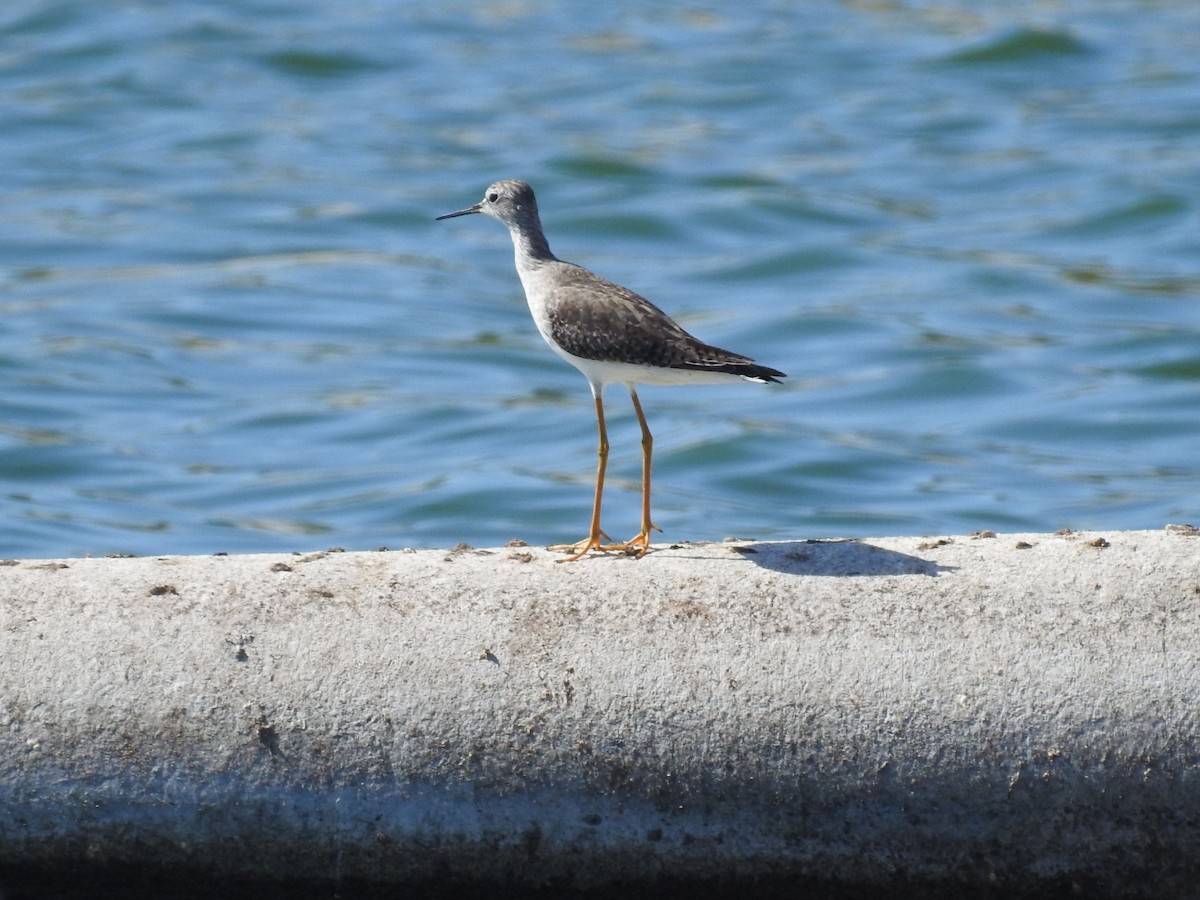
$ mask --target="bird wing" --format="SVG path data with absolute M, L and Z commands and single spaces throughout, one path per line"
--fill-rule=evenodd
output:
M 752 365 L 752 359 L 704 343 L 688 333 L 664 312 L 642 296 L 572 264 L 564 264 L 546 311 L 550 319 L 551 336 L 567 353 L 586 359 L 676 368 L 737 372 L 740 367 Z

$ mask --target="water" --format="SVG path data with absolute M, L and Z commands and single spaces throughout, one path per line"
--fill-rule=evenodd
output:
M 1153 528 L 1200 517 L 1200 6 L 1190 2 L 784 3 L 673 5 L 500 2 L 208 3 L 11 0 L 0 18 L 0 557 L 195 553 L 575 541 L 586 531 L 595 453 L 594 419 L 584 379 L 545 348 L 528 318 L 503 228 L 480 218 L 434 223 L 433 216 L 474 203 L 493 179 L 519 176 L 535 185 L 554 251 L 644 293 L 703 338 L 789 372 L 788 385 L 644 389 L 642 395 L 657 442 L 656 520 L 667 540 L 810 537 L 1009 530 Z M 605 529 L 626 538 L 638 528 L 638 436 L 623 390 L 609 391 L 613 453 Z

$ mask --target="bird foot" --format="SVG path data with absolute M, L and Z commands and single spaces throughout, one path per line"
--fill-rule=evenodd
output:
M 619 552 L 630 556 L 643 557 L 650 548 L 650 530 L 661 531 L 658 526 L 651 524 L 646 530 L 626 543 L 604 544 L 601 539 L 612 541 L 608 534 L 600 531 L 574 544 L 553 545 L 547 548 L 552 551 L 570 553 L 571 555 L 556 562 L 570 562 L 583 558 L 593 551 L 604 553 Z
M 587 555 L 592 551 L 605 552 L 616 549 L 623 549 L 624 545 L 604 545 L 600 539 L 611 540 L 610 536 L 602 531 L 597 531 L 587 538 L 573 544 L 550 545 L 547 549 L 557 552 L 565 552 L 573 555 L 556 562 L 568 562 L 580 559 Z
M 574 544 L 554 545 L 547 548 L 552 551 L 565 552 L 571 555 L 556 562 L 568 562 L 575 561 L 588 555 L 593 551 L 602 553 L 617 552 L 624 553 L 628 555 L 642 556 L 649 548 L 648 538 L 644 541 L 639 537 L 627 543 L 602 543 L 602 539 L 611 541 L 610 537 L 604 532 L 599 532 Z
M 662 529 L 651 523 L 639 534 L 623 545 L 615 546 L 607 549 L 619 549 L 624 551 L 628 555 L 640 557 L 644 556 L 651 548 L 650 531 L 661 531 Z

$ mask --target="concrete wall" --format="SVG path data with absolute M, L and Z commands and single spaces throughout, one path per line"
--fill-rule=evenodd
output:
M 560 566 L 541 548 L 5 562 L 0 568 L 0 865 L 145 862 L 226 877 L 288 877 L 399 883 L 460 878 L 498 885 L 586 887 L 705 877 L 881 887 L 901 882 L 1022 892 L 1078 884 L 1095 896 L 1175 896 L 1200 884 L 1200 536 L 1181 528 L 1154 532 L 684 545 L 637 558 L 603 557 Z

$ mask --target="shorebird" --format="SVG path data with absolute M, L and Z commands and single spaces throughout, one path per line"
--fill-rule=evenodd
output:
M 589 535 L 577 543 L 549 548 L 572 554 L 561 562 L 581 559 L 592 551 L 619 551 L 642 557 L 651 547 L 651 531 L 660 530 L 651 520 L 651 477 L 653 440 L 636 389 L 636 384 L 669 385 L 747 381 L 759 383 L 778 382 L 786 374 L 741 355 L 701 342 L 686 331 L 649 300 L 582 267 L 559 259 L 552 253 L 544 234 L 533 189 L 521 180 L 501 180 L 489 186 L 478 204 L 436 218 L 440 220 L 473 214 L 487 215 L 507 226 L 514 245 L 516 268 L 536 327 L 551 349 L 582 372 L 592 389 L 599 434 L 598 463 Z M 603 543 L 611 538 L 600 528 L 601 508 L 609 446 L 603 404 L 603 389 L 614 382 L 627 385 L 641 431 L 643 449 L 641 531 L 626 543 Z

